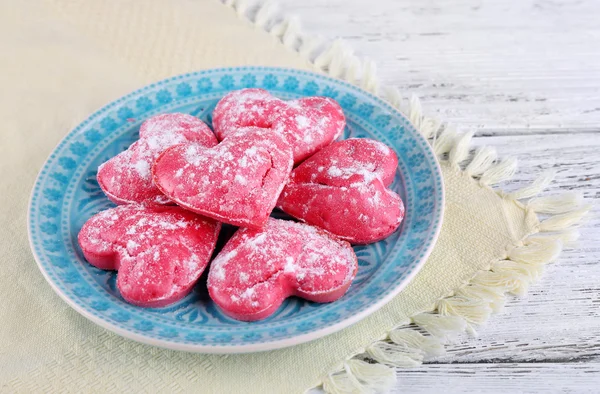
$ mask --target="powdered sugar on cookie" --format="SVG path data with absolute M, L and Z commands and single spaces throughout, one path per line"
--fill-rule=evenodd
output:
M 291 149 L 283 137 L 268 129 L 250 127 L 241 129 L 228 137 L 215 147 L 210 149 L 194 144 L 180 145 L 167 149 L 155 162 L 153 169 L 154 181 L 161 191 L 173 201 L 190 210 L 226 223 L 257 228 L 263 226 L 274 207 L 292 168 L 293 163 Z
M 345 117 L 340 107 L 334 100 L 324 97 L 308 97 L 296 100 L 284 101 L 270 95 L 267 91 L 260 89 L 244 89 L 230 93 L 221 99 L 213 113 L 213 123 L 216 135 L 220 140 L 237 131 L 240 127 L 253 126 L 272 129 L 283 136 L 293 149 L 295 164 L 300 162 L 330 143 L 341 135 L 345 126 Z
M 191 289 L 207 265 L 216 244 L 220 226 L 216 221 L 201 217 L 178 207 L 147 207 L 136 205 L 125 205 L 103 211 L 89 219 L 82 228 L 78 236 L 78 240 L 86 260 L 100 269 L 118 270 L 117 286 L 124 299 L 135 305 L 153 307 L 164 306 L 185 296 Z
M 211 147 L 217 144 L 216 138 L 208 126 L 197 118 L 187 114 L 174 113 L 154 116 L 143 123 L 140 128 L 140 139 L 133 144 L 126 150 L 100 166 L 97 177 L 99 185 L 108 197 L 117 204 L 142 203 L 166 204 L 171 202 L 153 185 L 151 171 L 152 163 L 161 152 L 171 146 L 186 142 L 194 142 L 207 147 Z
M 398 228 L 404 216 L 404 206 L 399 196 L 388 188 L 393 181 L 398 162 L 395 153 L 384 144 L 377 141 L 366 139 L 349 139 L 329 145 L 294 169 L 277 205 L 287 213 L 310 224 L 318 226 L 336 235 L 353 243 L 372 243 L 387 237 Z
M 209 273 L 208 286 L 211 297 L 224 312 L 237 319 L 250 321 L 265 318 L 274 312 L 285 298 L 294 295 L 317 302 L 331 302 L 342 296 L 347 290 L 357 271 L 357 258 L 349 244 L 331 237 L 324 232 L 308 225 L 271 218 L 262 230 L 242 229 L 238 230 L 213 262 Z

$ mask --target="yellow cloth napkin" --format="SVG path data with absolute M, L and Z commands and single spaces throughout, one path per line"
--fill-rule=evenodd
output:
M 230 1 L 228 7 L 216 1 L 160 0 L 132 1 L 27 0 L 0 3 L 0 48 L 3 58 L 0 68 L 0 185 L 3 195 L 0 207 L 3 224 L 0 229 L 3 263 L 0 279 L 0 387 L 10 392 L 140 391 L 161 392 L 300 392 L 323 383 L 327 391 L 345 391 L 384 387 L 390 383 L 394 371 L 379 364 L 368 364 L 351 357 L 365 352 L 369 358 L 388 365 L 411 366 L 439 350 L 445 333 L 483 322 L 506 291 L 518 291 L 537 274 L 539 265 L 552 259 L 561 248 L 557 240 L 566 236 L 524 238 L 540 230 L 558 231 L 576 222 L 583 210 L 552 218 L 540 226 L 534 211 L 558 213 L 575 207 L 573 198 L 540 199 L 526 207 L 516 198 L 531 197 L 542 185 L 509 196 L 496 193 L 488 185 L 511 176 L 512 162 L 491 165 L 492 152 L 484 150 L 470 162 L 467 136 L 457 137 L 449 130 L 439 133 L 434 122 L 421 116 L 416 101 L 412 106 L 411 118 L 427 137 L 436 137 L 435 148 L 442 160 L 447 203 L 443 229 L 433 254 L 415 280 L 387 306 L 352 327 L 316 341 L 291 348 L 256 354 L 220 356 L 170 351 L 139 344 L 102 329 L 76 313 L 55 295 L 40 273 L 29 249 L 26 225 L 27 200 L 36 175 L 48 154 L 65 134 L 97 108 L 144 84 L 179 73 L 222 66 L 263 65 L 325 70 L 353 81 L 358 77 L 352 66 L 346 69 L 337 44 L 323 49 L 309 46 L 309 39 L 299 34 L 293 22 L 276 19 L 267 8 L 245 9 L 245 1 Z M 360 83 L 372 90 L 377 86 L 366 62 Z M 411 321 L 426 331 L 425 337 L 411 326 L 396 328 Z M 392 92 L 391 102 L 399 97 Z

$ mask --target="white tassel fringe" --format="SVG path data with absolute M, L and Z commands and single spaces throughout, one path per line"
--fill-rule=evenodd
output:
M 432 357 L 439 356 L 444 354 L 444 348 L 440 340 L 432 336 L 425 336 L 416 330 L 405 328 L 399 328 L 392 330 L 389 334 L 389 339 L 394 343 L 418 350 L 422 353 L 424 357 Z
M 537 195 L 547 188 L 554 178 L 556 174 L 553 170 L 544 174 L 535 180 L 532 184 L 514 192 L 507 194 L 507 198 L 515 200 L 520 199 L 525 199 L 533 197 Z
M 463 318 L 467 323 L 467 332 L 475 333 L 471 325 L 481 325 L 488 319 L 492 312 L 492 309 L 489 304 L 485 299 L 475 298 L 476 297 L 469 298 L 458 296 L 453 296 L 438 301 L 436 308 L 437 312 L 442 315 L 458 316 Z
M 441 339 L 441 341 L 446 342 L 452 341 L 457 335 L 466 330 L 466 322 L 462 317 L 456 316 L 448 316 L 432 313 L 422 313 L 412 317 L 411 319 L 413 323 L 422 328 L 433 336 Z
M 491 185 L 499 183 L 511 179 L 516 171 L 517 165 L 516 159 L 511 158 L 503 161 L 493 166 L 483 173 L 480 178 L 480 184 L 485 185 Z
M 451 164 L 455 166 L 459 166 L 459 164 L 467 159 L 469 152 L 470 144 L 473 136 L 473 132 L 467 132 L 458 137 L 454 143 L 454 145 L 450 151 L 448 160 Z
M 323 379 L 323 388 L 326 392 L 335 394 L 350 393 L 380 393 L 386 391 L 396 383 L 396 375 L 393 369 L 381 364 L 371 364 L 361 360 L 355 359 L 350 359 L 344 363 L 343 370 L 337 373 L 330 374 Z
M 255 15 L 253 23 L 258 27 L 266 29 L 268 24 L 274 17 L 276 13 L 276 7 L 272 1 L 266 1 L 260 5 Z
M 465 172 L 473 177 L 477 177 L 482 175 L 493 163 L 496 160 L 497 156 L 495 149 L 488 147 L 484 147 L 477 150 L 474 157 L 465 169 Z
M 560 241 L 563 245 L 563 247 L 574 247 L 580 235 L 579 231 L 575 229 L 571 228 L 560 232 L 548 233 L 549 232 L 535 234 L 528 237 L 528 241 L 533 242 L 542 242 L 550 240 L 556 241 Z
M 443 157 L 447 153 L 454 147 L 456 138 L 456 131 L 452 128 L 446 125 L 444 129 L 438 136 L 433 139 L 432 147 L 435 153 L 439 157 Z
M 387 342 L 379 341 L 372 344 L 367 348 L 366 352 L 369 357 L 379 363 L 402 368 L 410 368 L 418 366 L 424 361 L 424 352 L 417 348 L 411 348 L 407 346 Z
M 562 243 L 559 241 L 549 241 L 545 242 L 531 242 L 523 246 L 513 248 L 507 253 L 510 260 L 524 264 L 544 264 L 555 261 L 562 249 Z
M 568 212 L 576 209 L 582 205 L 583 201 L 583 197 L 581 193 L 573 192 L 567 192 L 556 195 L 541 197 L 531 199 L 528 203 L 529 208 L 538 213 L 553 214 L 553 215 Z
M 560 231 L 575 225 L 581 223 L 583 218 L 590 212 L 591 206 L 587 205 L 582 208 L 565 213 L 556 215 L 549 218 L 545 220 L 540 223 L 540 231 L 545 232 Z

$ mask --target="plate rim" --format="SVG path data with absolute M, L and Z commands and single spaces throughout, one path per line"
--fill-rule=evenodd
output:
M 196 353 L 213 354 L 237 354 L 267 351 L 289 347 L 312 341 L 332 334 L 357 323 L 385 306 L 411 282 L 421 269 L 433 251 L 441 231 L 445 210 L 445 187 L 440 164 L 430 144 L 408 117 L 382 98 L 346 81 L 310 71 L 285 67 L 251 66 L 241 66 L 239 67 L 219 67 L 180 74 L 149 83 L 113 100 L 94 111 L 65 134 L 51 151 L 40 168 L 34 182 L 29 196 L 26 220 L 29 245 L 35 261 L 42 274 L 56 294 L 72 308 L 86 318 L 101 327 L 124 337 L 140 343 L 167 349 Z M 270 70 L 274 72 L 288 72 L 312 76 L 318 79 L 348 86 L 373 100 L 390 112 L 404 119 L 416 132 L 417 136 L 434 159 L 433 166 L 440 178 L 440 207 L 432 236 L 410 273 L 391 291 L 362 310 L 334 324 L 287 338 L 255 343 L 230 345 L 213 345 L 198 343 L 192 344 L 155 338 L 130 331 L 91 313 L 71 299 L 52 279 L 44 267 L 33 243 L 31 218 L 35 194 L 44 170 L 56 151 L 70 136 L 74 130 L 106 110 L 130 97 L 141 93 L 149 88 L 164 84 L 169 81 L 211 73 L 234 71 L 247 71 Z

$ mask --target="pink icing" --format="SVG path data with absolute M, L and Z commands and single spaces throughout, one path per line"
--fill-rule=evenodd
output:
M 305 222 L 322 228 L 333 234 L 354 244 L 368 244 L 385 238 L 398 228 L 404 216 L 404 206 L 399 196 L 387 188 L 393 181 L 398 163 L 396 154 L 383 143 L 368 139 L 349 139 L 329 145 L 305 161 L 292 172 L 291 176 L 278 201 L 278 206 L 287 213 Z
M 293 148 L 295 163 L 299 163 L 333 141 L 341 135 L 345 126 L 345 117 L 341 108 L 333 99 L 322 97 L 309 97 L 296 100 L 284 101 L 270 95 L 267 91 L 260 89 L 244 89 L 237 91 L 231 92 L 220 100 L 213 113 L 213 125 L 217 136 L 220 140 L 237 131 L 240 127 L 253 126 L 264 128 L 271 128 L 282 135 Z
M 190 210 L 221 221 L 239 226 L 259 228 L 265 224 L 289 175 L 293 165 L 291 148 L 280 135 L 268 129 L 250 127 L 243 128 L 227 137 L 218 145 L 212 148 L 206 148 L 196 144 L 183 144 L 169 148 L 155 161 L 153 169 L 154 182 L 163 193 L 174 202 Z
M 174 206 L 157 206 L 125 205 L 103 211 L 89 219 L 82 228 L 78 236 L 78 240 L 84 255 L 89 263 L 101 269 L 118 270 L 117 287 L 125 300 L 135 305 L 147 307 L 159 307 L 175 302 L 189 293 L 207 265 L 215 247 L 221 224 Z
M 171 113 L 154 116 L 143 123 L 140 128 L 140 139 L 134 143 L 125 151 L 107 161 L 99 167 L 97 178 L 100 186 L 110 200 L 118 204 L 141 203 L 167 204 L 171 202 L 158 190 L 152 181 L 151 170 L 152 163 L 156 157 L 168 147 L 185 142 L 194 142 L 204 146 L 211 147 L 217 144 L 216 138 L 208 126 L 196 117 L 190 115 L 178 113 Z
M 270 218 L 264 228 L 259 230 L 247 229 L 239 229 L 212 262 L 208 279 L 208 287 L 211 298 L 227 314 L 239 320 L 252 321 L 262 319 L 272 314 L 281 304 L 285 298 L 295 295 L 316 302 L 330 302 L 338 299 L 346 292 L 356 274 L 358 267 L 356 256 L 349 243 L 339 240 L 316 228 L 304 224 Z

